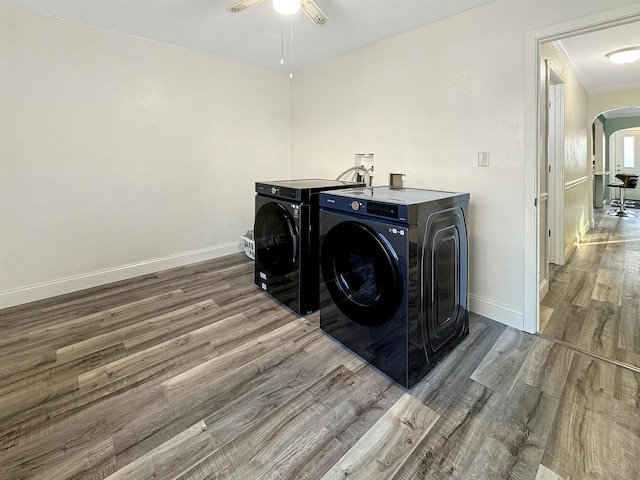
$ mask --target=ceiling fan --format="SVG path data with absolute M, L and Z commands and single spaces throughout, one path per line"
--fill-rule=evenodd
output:
M 317 5 L 314 0 L 300 0 L 300 7 L 302 10 L 311 21 L 317 25 L 322 26 L 328 24 L 328 18 Z M 240 12 L 248 8 L 261 3 L 266 0 L 240 0 L 226 8 L 229 12 L 234 13 Z

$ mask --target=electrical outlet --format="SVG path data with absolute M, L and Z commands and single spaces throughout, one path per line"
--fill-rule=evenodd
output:
M 478 154 L 478 166 L 481 167 L 488 167 L 489 165 L 489 152 L 485 151 L 479 151 Z

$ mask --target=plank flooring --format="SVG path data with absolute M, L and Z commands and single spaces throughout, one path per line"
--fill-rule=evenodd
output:
M 640 369 L 640 218 L 623 218 L 606 215 L 605 209 L 596 209 L 594 213 L 595 228 L 588 231 L 579 244 L 576 251 L 563 267 L 553 266 L 549 286 L 549 293 L 541 300 L 541 336 L 565 343 L 589 354 Z
M 415 387 L 406 391 L 318 330 L 319 314 L 297 317 L 252 284 L 252 264 L 242 253 L 0 311 L 0 479 L 238 479 L 381 479 L 543 479 L 640 478 L 640 373 L 586 351 L 596 337 L 600 355 L 614 348 L 638 353 L 634 306 L 640 294 L 630 278 L 640 274 L 636 265 L 612 261 L 610 270 L 623 271 L 622 284 L 631 283 L 618 297 L 605 290 L 612 276 L 582 275 L 582 283 L 599 289 L 596 298 L 573 288 L 569 296 L 580 303 L 574 305 L 556 291 L 548 323 L 559 339 L 528 335 L 472 313 L 470 335 Z M 608 247 L 600 245 L 583 256 L 605 259 Z M 561 313 L 578 331 L 552 324 Z M 556 278 L 569 282 L 574 264 Z

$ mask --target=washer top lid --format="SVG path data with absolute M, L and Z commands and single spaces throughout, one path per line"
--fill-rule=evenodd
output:
M 361 198 L 365 200 L 370 200 L 395 204 L 401 204 L 408 205 L 425 203 L 442 199 L 456 198 L 461 200 L 470 198 L 468 193 L 459 193 L 442 191 L 411 188 L 394 188 L 387 186 L 377 186 L 375 187 L 364 187 L 343 189 L 330 192 L 333 195 L 354 198 Z
M 323 189 L 329 189 L 333 187 L 343 187 L 362 185 L 361 183 L 336 180 L 312 178 L 310 179 L 299 179 L 287 180 L 269 181 L 257 182 L 255 183 L 266 185 L 289 188 L 303 190 L 301 189 L 315 190 L 319 191 Z

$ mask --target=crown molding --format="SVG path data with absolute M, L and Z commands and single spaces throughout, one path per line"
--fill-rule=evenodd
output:
M 573 72 L 585 90 L 590 93 L 592 92 L 590 84 L 586 76 L 577 63 L 574 58 L 565 45 L 562 40 L 556 40 L 552 42 L 558 50 L 560 54 Z

